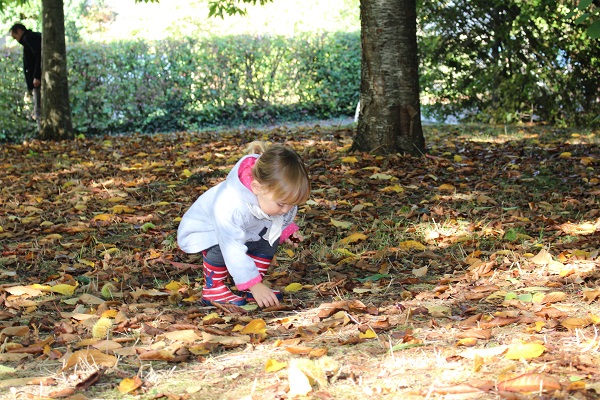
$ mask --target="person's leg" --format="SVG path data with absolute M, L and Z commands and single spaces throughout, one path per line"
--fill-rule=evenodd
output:
M 33 96 L 33 111 L 32 116 L 36 121 L 38 129 L 38 133 L 41 129 L 41 89 L 39 86 L 34 88 L 32 92 Z
M 246 300 L 242 297 L 236 295 L 226 286 L 224 282 L 229 275 L 219 245 L 210 248 L 203 252 L 203 260 L 204 286 L 202 292 L 201 302 L 206 305 L 210 305 L 211 302 L 222 303 L 228 303 L 238 305 L 242 305 L 246 304 Z
M 247 242 L 245 245 L 247 246 L 248 250 L 247 254 L 255 261 L 255 264 L 260 274 L 263 278 L 267 273 L 278 246 L 278 242 L 277 240 L 272 247 L 267 240 L 262 239 L 255 242 Z M 280 301 L 283 297 L 281 292 L 276 290 L 272 290 Z M 251 292 L 247 291 L 246 296 L 247 300 L 252 301 L 253 299 Z

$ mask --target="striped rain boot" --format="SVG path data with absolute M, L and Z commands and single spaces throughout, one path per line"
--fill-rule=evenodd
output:
M 224 304 L 228 303 L 240 306 L 246 304 L 246 300 L 242 297 L 236 295 L 225 285 L 224 281 L 229 275 L 226 266 L 217 266 L 209 264 L 205 259 L 203 262 L 203 270 L 205 282 L 202 291 L 201 303 L 205 305 L 209 305 L 213 302 Z
M 254 260 L 261 277 L 265 276 L 271 263 L 272 259 L 262 257 L 247 253 Z M 245 291 L 246 300 L 250 302 L 254 302 L 254 297 L 250 291 Z M 277 290 L 273 290 L 273 291 L 280 302 L 283 298 L 283 294 Z

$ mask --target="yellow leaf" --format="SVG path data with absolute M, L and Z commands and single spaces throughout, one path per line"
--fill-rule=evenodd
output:
M 108 214 L 104 213 L 106 214 L 99 214 L 93 217 L 93 220 L 98 221 L 109 221 L 115 216 L 112 214 Z
M 375 332 L 371 329 L 369 329 L 363 333 L 361 333 L 359 334 L 359 338 L 364 339 L 376 338 L 377 336 Z
M 417 241 L 411 240 L 410 240 L 399 243 L 399 247 L 404 250 L 417 250 L 422 251 L 426 250 L 426 246 L 421 243 Z
M 287 362 L 279 362 L 275 360 L 271 359 L 268 359 L 265 366 L 265 371 L 268 372 L 276 372 L 288 366 Z
M 205 322 L 206 321 L 213 319 L 217 319 L 220 318 L 219 314 L 215 312 L 208 314 L 202 318 Z
M 95 263 L 91 261 L 83 259 L 79 259 L 79 262 L 83 264 L 93 268 L 94 266 L 95 268 Z
M 357 163 L 358 161 L 358 159 L 356 157 L 352 156 L 347 156 L 349 157 L 344 157 L 342 158 L 342 162 L 349 163 Z
M 119 383 L 118 390 L 122 393 L 124 394 L 129 393 L 137 389 L 142 386 L 142 381 L 137 375 L 132 378 L 125 378 Z
M 476 345 L 478 340 L 475 338 L 464 338 L 457 341 L 456 346 L 460 346 L 471 347 Z M 478 358 L 481 360 L 481 357 Z
M 334 253 L 335 252 L 342 255 L 349 257 L 353 257 L 354 258 L 358 257 L 357 255 L 348 250 L 344 248 L 338 248 L 334 249 Z
M 403 187 L 401 185 L 397 184 L 395 185 L 386 187 L 380 190 L 383 192 L 393 192 L 400 193 L 404 191 Z
M 107 254 L 112 255 L 110 254 L 118 253 L 119 251 L 119 249 L 115 247 L 113 247 L 108 249 L 107 249 L 101 252 L 100 255 L 102 257 L 103 257 Z
M 332 218 L 331 217 L 330 222 L 331 224 L 337 227 L 339 227 L 345 229 L 349 229 L 353 224 L 350 222 L 339 221 Z
M 260 319 L 255 319 L 251 321 L 242 329 L 241 333 L 246 334 L 262 334 L 266 333 L 266 324 L 264 320 Z
M 74 292 L 77 287 L 78 286 L 74 286 L 65 284 L 58 284 L 52 287 L 51 286 L 51 291 L 55 293 L 59 293 L 60 294 L 69 296 L 73 295 Z
M 294 251 L 288 248 L 284 249 L 284 252 L 290 257 L 294 257 L 295 254 Z
M 304 286 L 300 283 L 292 283 L 285 287 L 284 291 L 289 293 L 294 292 L 296 292 L 302 289 L 303 287 Z
M 508 350 L 506 354 L 505 353 L 505 358 L 514 360 L 525 359 L 529 359 L 536 358 L 543 354 L 545 348 L 542 344 L 536 343 L 524 343 L 518 342 L 510 345 Z
M 592 324 L 596 325 L 600 324 L 600 316 L 598 316 L 592 313 L 588 313 L 588 317 L 590 320 Z
M 187 178 L 191 177 L 193 175 L 192 172 L 188 169 L 184 169 L 182 173 L 182 175 L 183 175 Z
M 594 158 L 590 157 L 582 157 L 580 161 L 583 165 L 587 166 L 591 164 L 595 161 Z
M 360 233 L 356 232 L 358 233 L 354 233 L 347 237 L 339 241 L 343 244 L 348 244 L 357 242 L 361 240 L 366 240 L 367 238 L 368 237 L 364 234 Z
M 172 291 L 176 291 L 180 289 L 182 286 L 183 285 L 179 282 L 175 281 L 172 281 L 165 285 L 165 289 Z
M 110 309 L 105 311 L 104 311 L 101 316 L 101 318 L 115 318 L 119 311 L 114 309 Z
M 572 155 L 572 153 L 570 152 L 564 152 L 559 155 L 560 158 L 570 158 Z
M 126 205 L 116 205 L 111 208 L 111 211 L 115 214 L 130 213 L 135 212 L 135 209 L 132 208 Z
M 458 155 L 454 155 L 453 159 L 455 160 L 453 161 L 459 163 L 463 161 L 463 160 L 462 156 Z
M 449 184 L 443 184 L 439 186 L 438 189 L 440 191 L 454 192 L 455 191 L 455 187 L 453 185 Z

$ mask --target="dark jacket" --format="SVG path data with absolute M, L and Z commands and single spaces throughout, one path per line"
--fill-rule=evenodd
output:
M 23 67 L 27 86 L 29 91 L 34 90 L 33 82 L 34 78 L 41 80 L 41 51 L 42 37 L 39 32 L 34 32 L 30 30 L 26 30 L 23 35 L 20 42 L 24 46 L 23 55 Z

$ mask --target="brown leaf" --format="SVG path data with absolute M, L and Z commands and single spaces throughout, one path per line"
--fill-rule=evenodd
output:
M 74 352 L 67 360 L 62 370 L 66 370 L 76 365 L 81 362 L 85 364 L 94 365 L 104 366 L 110 368 L 116 365 L 118 359 L 114 356 L 106 354 L 98 350 L 92 349 L 87 349 Z
M 480 322 L 479 326 L 483 329 L 488 329 L 494 327 L 506 326 L 507 325 L 518 322 L 520 318 L 510 318 L 500 317 L 496 317 L 489 321 L 481 322 Z
M 562 321 L 561 320 L 561 325 L 570 330 L 572 330 L 585 327 L 591 324 L 591 321 L 589 317 L 585 317 L 579 318 L 571 317 L 573 318 L 567 318 Z
M 548 319 L 559 319 L 563 318 L 567 316 L 567 313 L 561 311 L 554 307 L 544 307 L 539 311 L 535 313 L 537 316 L 542 317 Z
M 562 292 L 552 292 L 547 294 L 546 294 L 541 301 L 541 304 L 552 303 L 554 303 L 562 301 L 566 299 L 567 297 L 566 293 Z
M 140 360 L 151 361 L 171 361 L 175 358 L 174 354 L 166 350 L 149 350 L 140 354 L 139 357 Z
M 551 391 L 561 390 L 561 386 L 559 382 L 549 375 L 538 373 L 528 373 L 517 377 L 499 382 L 497 386 L 498 390 L 512 392 L 528 392 Z
M 467 394 L 484 393 L 481 389 L 471 386 L 467 384 L 458 384 L 458 385 L 442 387 L 435 387 L 430 391 L 433 393 L 443 395 L 454 395 Z
M 306 355 L 310 354 L 313 349 L 314 348 L 303 346 L 289 346 L 285 348 L 285 350 L 292 354 L 299 355 Z
M 69 397 L 75 394 L 75 389 L 71 388 L 66 388 L 64 389 L 50 392 L 48 396 L 53 399 Z
M 3 329 L 0 332 L 0 336 L 4 336 L 3 335 L 11 337 L 14 336 L 24 336 L 28 334 L 29 334 L 29 327 L 27 326 L 10 326 L 12 327 L 7 327 Z
M 583 291 L 583 296 L 585 300 L 588 304 L 590 304 L 600 296 L 600 290 L 592 290 L 588 291 Z
M 457 334 L 457 338 L 472 338 L 488 340 L 490 339 L 492 334 L 492 330 L 490 329 L 471 329 Z
M 97 383 L 99 379 L 103 376 L 106 370 L 106 368 L 102 368 L 98 370 L 97 370 L 91 374 L 84 380 L 78 383 L 75 388 L 78 390 L 85 390 L 87 389 L 94 384 Z

